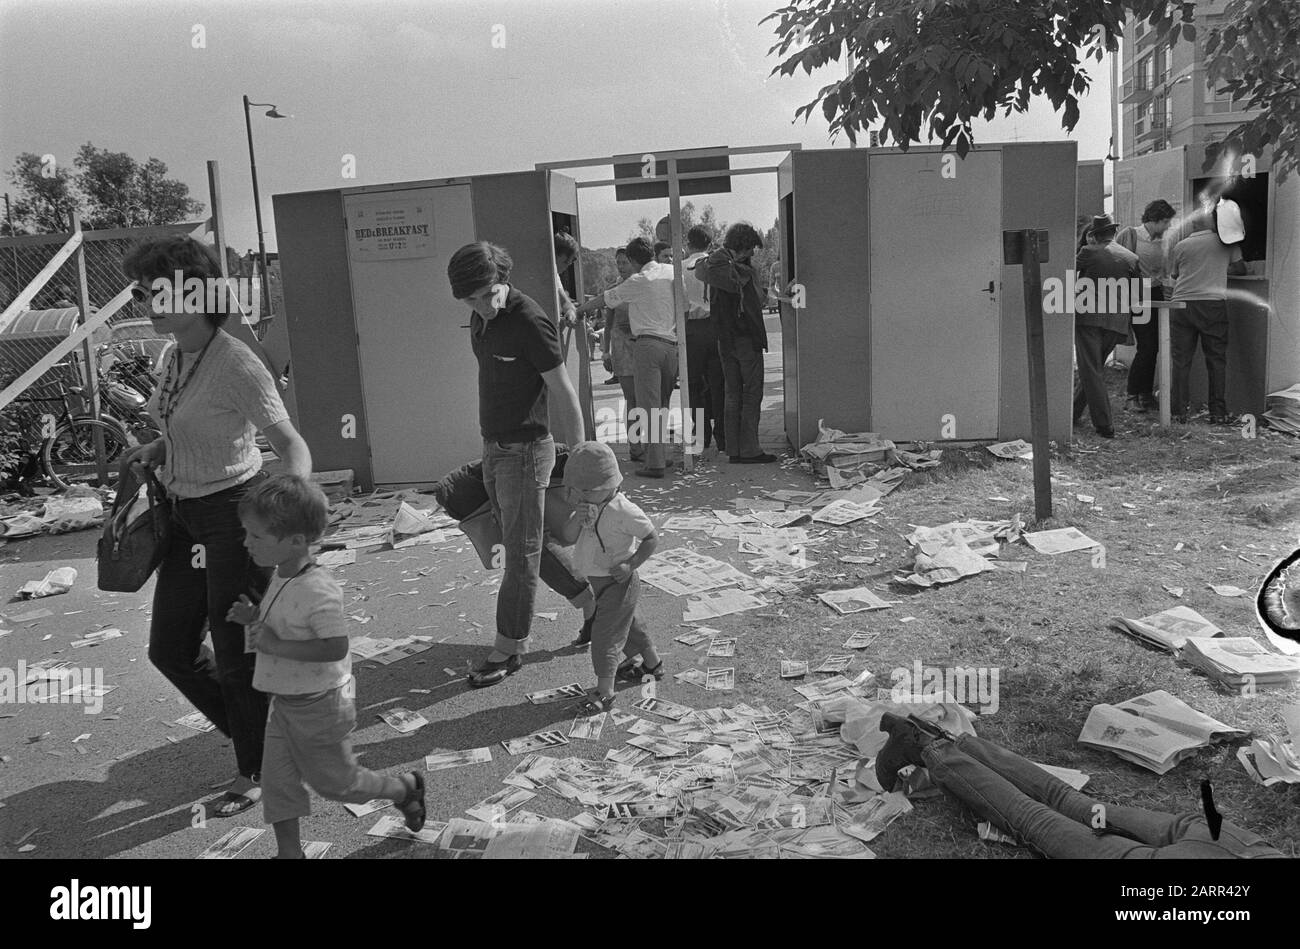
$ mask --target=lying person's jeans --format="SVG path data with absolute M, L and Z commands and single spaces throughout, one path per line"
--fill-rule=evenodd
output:
M 1284 857 L 1256 834 L 1224 821 L 1217 841 L 1213 840 L 1204 817 L 1195 811 L 1176 815 L 1129 806 L 1104 804 L 1076 790 L 1023 757 L 977 737 L 968 735 L 932 741 L 921 753 L 933 781 L 980 816 L 1050 858 L 1190 858 L 1194 859 Z M 1093 830 L 1094 819 L 1105 829 Z

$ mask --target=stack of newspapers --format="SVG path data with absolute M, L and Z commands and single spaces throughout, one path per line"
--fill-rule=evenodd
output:
M 1092 708 L 1078 739 L 1080 744 L 1109 751 L 1124 759 L 1163 775 L 1184 759 L 1217 740 L 1246 736 L 1247 732 L 1223 723 L 1194 709 L 1166 691 L 1157 690 L 1116 705 L 1100 704 Z
M 1189 639 L 1180 652 L 1179 658 L 1205 673 L 1220 683 L 1237 690 L 1248 684 L 1258 687 L 1289 686 L 1300 680 L 1300 659 L 1271 652 L 1249 636 L 1212 639 Z
M 1287 389 L 1268 394 L 1266 398 L 1266 410 L 1263 414 L 1263 418 L 1272 428 L 1292 434 L 1300 434 L 1300 384 L 1296 384 Z

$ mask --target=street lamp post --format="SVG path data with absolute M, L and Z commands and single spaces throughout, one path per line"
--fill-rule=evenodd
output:
M 259 249 L 259 265 L 261 285 L 262 304 L 268 319 L 272 313 L 272 304 L 264 240 L 264 236 L 252 135 L 250 106 L 269 109 L 265 116 L 273 118 L 288 118 L 289 116 L 281 115 L 274 104 L 251 102 L 248 96 L 244 95 L 243 100 L 249 149 L 251 171 Z M 224 256 L 225 248 L 219 248 L 219 252 Z

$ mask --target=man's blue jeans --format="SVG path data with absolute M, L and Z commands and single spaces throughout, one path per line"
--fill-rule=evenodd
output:
M 483 449 L 483 481 L 502 534 L 504 573 L 497 599 L 495 650 L 505 655 L 526 654 L 538 582 L 543 542 L 545 493 L 555 461 L 555 441 L 550 435 L 534 441 L 509 443 L 485 441 Z

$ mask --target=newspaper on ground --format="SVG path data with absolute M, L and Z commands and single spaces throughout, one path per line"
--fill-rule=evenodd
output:
M 791 678 L 800 678 L 806 676 L 809 670 L 809 665 L 806 661 L 782 660 L 780 666 L 780 677 L 788 679 Z
M 569 730 L 568 737 L 589 740 L 599 740 L 604 726 L 608 718 L 608 712 L 599 715 L 589 716 L 579 716 L 575 718 Z
M 802 528 L 789 527 L 783 528 L 764 528 L 758 530 L 746 529 L 741 531 L 738 540 L 739 552 L 758 555 L 781 562 L 790 562 L 806 555 L 808 540 L 807 532 Z
M 241 827 L 230 830 L 198 855 L 198 859 L 234 859 L 248 846 L 266 832 L 264 828 Z
M 323 859 L 325 855 L 332 846 L 331 842 L 309 841 L 302 844 L 302 848 L 305 859 Z
M 379 713 L 379 717 L 400 733 L 407 734 L 429 724 L 428 720 L 418 713 L 404 708 L 398 707 Z
M 536 792 L 516 787 L 506 787 L 484 799 L 466 810 L 468 815 L 479 821 L 496 822 L 503 821 L 508 814 L 537 796 Z
M 853 659 L 852 655 L 830 655 L 824 659 L 822 663 L 813 671 L 820 673 L 841 673 L 847 670 L 851 664 Z
M 852 633 L 848 640 L 842 644 L 842 648 L 855 649 L 864 649 L 868 647 L 879 637 L 879 633 L 870 633 L 860 630 Z
M 433 520 L 434 510 L 419 510 L 402 500 L 389 527 L 388 541 L 396 549 L 400 549 L 399 545 L 414 546 L 406 542 L 419 535 L 437 532 L 438 524 Z
M 957 581 L 992 569 L 988 561 L 972 550 L 964 540 L 955 538 L 930 555 L 919 549 L 915 555 L 912 574 L 906 576 L 900 575 L 895 576 L 895 581 L 905 584 L 925 588 Z
M 1034 762 L 1038 767 L 1064 782 L 1075 790 L 1081 790 L 1090 781 L 1090 776 L 1080 770 L 1059 766 L 1053 766 Z
M 817 595 L 820 600 L 844 615 L 864 611 L 888 608 L 895 604 L 882 599 L 867 587 L 857 587 L 852 589 L 828 591 Z
M 1111 617 L 1110 626 L 1151 645 L 1173 652 L 1181 650 L 1190 638 L 1209 638 L 1222 636 L 1224 632 L 1192 608 L 1185 606 L 1178 606 L 1138 619 Z
M 1079 743 L 1111 752 L 1122 758 L 1163 775 L 1197 750 L 1221 739 L 1246 736 L 1247 732 L 1220 722 L 1194 709 L 1166 691 L 1157 690 L 1116 705 L 1100 704 L 1092 708 L 1078 738 Z
M 82 638 L 72 641 L 71 646 L 74 648 L 79 648 L 96 645 L 109 640 L 122 637 L 122 630 L 115 628 L 106 628 L 85 634 Z
M 533 704 L 546 704 L 572 698 L 583 698 L 586 694 L 586 689 L 579 683 L 575 682 L 564 686 L 537 691 L 526 695 L 527 700 Z
M 1248 745 L 1237 748 L 1236 755 L 1250 777 L 1262 786 L 1272 786 L 1279 783 L 1300 784 L 1300 758 L 1297 754 L 1297 745 L 1294 737 L 1289 743 L 1275 736 L 1266 736 L 1262 738 L 1256 738 Z
M 208 732 L 214 729 L 215 725 L 210 721 L 200 712 L 193 712 L 175 721 L 174 724 L 184 726 L 200 732 Z
M 1249 592 L 1241 588 L 1234 585 L 1220 584 L 1208 584 L 1208 587 L 1214 592 L 1219 595 L 1227 598 L 1244 597 L 1250 596 Z
M 722 658 L 733 657 L 736 651 L 736 639 L 727 637 L 714 637 L 711 641 L 706 656 L 710 658 L 718 657 Z
M 1009 520 L 997 521 L 968 520 L 950 522 L 933 527 L 913 525 L 913 531 L 905 538 L 909 544 L 928 555 L 933 555 L 954 542 L 961 541 L 978 554 L 996 553 L 999 540 L 1014 541 L 1022 532 L 1022 522 L 1018 515 Z
M 30 580 L 17 590 L 17 595 L 22 599 L 30 599 L 41 598 L 69 592 L 75 583 L 77 575 L 77 569 L 70 567 L 61 567 L 47 572 L 44 578 L 40 580 Z
M 890 823 L 898 817 L 911 811 L 912 807 L 903 792 L 898 791 L 879 795 L 851 811 L 852 818 L 849 823 L 840 825 L 840 829 L 847 834 L 868 843 L 884 832 Z
M 492 758 L 490 749 L 486 747 L 436 753 L 425 756 L 425 772 L 431 772 L 474 764 L 491 762 Z
M 1214 639 L 1190 639 L 1179 653 L 1179 659 L 1202 671 L 1221 684 L 1238 691 L 1248 684 L 1253 687 L 1294 686 L 1300 679 L 1300 659 L 1270 652 L 1254 639 L 1249 637 L 1226 637 Z
M 781 489 L 767 492 L 769 498 L 789 504 L 804 506 L 809 505 L 819 492 L 785 489 Z
M 349 650 L 353 656 L 361 660 L 370 661 L 385 665 L 427 650 L 434 644 L 432 637 L 416 635 L 393 639 L 382 639 L 363 636 L 350 637 L 349 642 Z
M 660 529 L 670 531 L 681 531 L 690 530 L 707 531 L 717 526 L 718 522 L 716 518 L 710 515 L 674 515 L 665 520 Z
M 859 504 L 848 500 L 841 499 L 831 502 L 813 515 L 812 520 L 818 523 L 824 523 L 836 526 L 843 526 L 879 513 L 881 509 L 879 506 Z
M 356 549 L 322 551 L 315 556 L 316 562 L 322 566 L 333 567 L 355 564 L 357 559 Z
M 753 512 L 751 516 L 755 523 L 774 529 L 786 528 L 805 521 L 810 520 L 813 512 L 810 508 L 793 508 L 782 511 L 769 511 Z M 719 536 L 715 527 L 711 533 L 715 537 Z
M 514 755 L 522 754 L 569 743 L 567 736 L 557 730 L 549 730 L 518 738 L 501 741 L 503 746 L 509 754 Z
M 707 686 L 707 673 L 703 670 L 695 668 L 691 668 L 678 673 L 674 674 L 674 679 L 683 683 L 696 686 L 703 688 Z
M 393 805 L 390 800 L 382 798 L 378 798 L 361 804 L 349 803 L 344 804 L 345 809 L 349 811 L 354 817 L 363 817 L 380 810 L 382 810 Z
M 691 647 L 697 646 L 706 641 L 710 641 L 717 631 L 706 627 L 701 627 L 690 632 L 684 633 L 674 638 L 675 641 Z
M 721 616 L 768 606 L 769 602 L 765 597 L 734 589 L 723 589 L 706 591 L 687 599 L 683 615 L 683 622 L 692 622 L 711 619 Z
M 1056 555 L 1068 552 L 1091 549 L 1099 546 L 1098 542 L 1088 537 L 1076 528 L 1069 527 L 1053 530 L 1023 533 L 1024 539 L 1032 548 L 1041 553 L 1049 555 Z
M 404 824 L 403 819 L 393 815 L 383 815 L 371 829 L 366 832 L 367 836 L 384 837 L 401 839 L 436 845 L 442 832 L 447 826 L 446 822 L 432 821 L 427 821 L 424 827 L 418 832 L 412 832 Z
M 748 579 L 744 574 L 729 564 L 701 554 L 688 548 L 675 548 L 655 555 L 638 569 L 638 576 L 647 583 L 667 593 L 677 596 L 697 594 L 743 582 Z
M 712 691 L 730 691 L 734 689 L 735 670 L 733 666 L 728 668 L 708 669 L 705 690 Z
M 985 446 L 989 452 L 1001 459 L 1018 459 L 1033 460 L 1033 446 L 1021 439 L 1011 441 L 992 444 Z
M 647 712 L 674 721 L 678 721 L 693 713 L 693 709 L 660 698 L 645 698 L 631 706 L 640 711 Z

